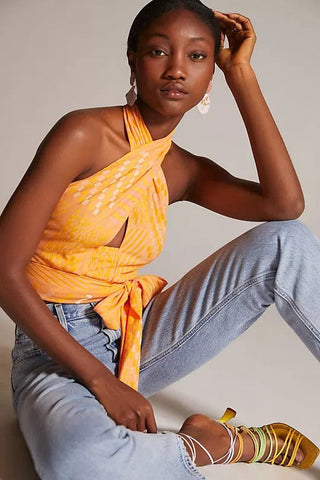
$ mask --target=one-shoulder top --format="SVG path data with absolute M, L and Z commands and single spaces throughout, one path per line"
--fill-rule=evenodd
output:
M 36 251 L 26 270 L 27 277 L 44 301 L 60 303 L 83 303 L 98 302 L 94 308 L 109 329 L 121 329 L 121 345 L 118 378 L 133 388 L 138 389 L 143 309 L 155 295 L 163 289 L 167 282 L 162 278 L 151 275 L 138 276 L 138 269 L 150 262 L 160 254 L 164 243 L 168 202 L 167 186 L 161 164 L 171 145 L 173 131 L 163 139 L 153 140 L 136 105 L 132 107 L 123 106 L 123 116 L 131 150 L 121 158 L 89 177 L 71 183 L 64 192 L 51 215 Z M 119 248 L 107 246 L 127 221 L 125 235 Z

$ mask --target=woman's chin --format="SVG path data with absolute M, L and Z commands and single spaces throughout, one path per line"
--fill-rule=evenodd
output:
M 181 117 L 196 105 L 186 101 L 186 98 L 174 98 L 168 97 L 164 95 L 159 101 L 155 101 L 149 102 L 138 98 L 138 106 L 152 110 L 165 117 Z

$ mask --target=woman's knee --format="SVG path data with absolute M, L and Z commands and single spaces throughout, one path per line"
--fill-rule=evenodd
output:
M 298 246 L 301 241 L 301 247 L 304 242 L 311 238 L 314 239 L 314 236 L 307 226 L 298 220 L 284 220 L 282 221 L 274 221 L 266 222 L 256 227 L 250 231 L 253 236 L 257 238 L 258 242 L 261 242 L 261 244 L 271 244 L 273 240 L 276 244 L 293 240 Z

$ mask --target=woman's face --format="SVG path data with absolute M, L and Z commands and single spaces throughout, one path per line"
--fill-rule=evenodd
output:
M 208 26 L 192 12 L 187 10 L 173 10 L 156 19 L 141 35 L 139 39 L 137 52 L 129 54 L 130 65 L 136 77 L 139 100 L 152 109 L 165 116 L 180 116 L 193 107 L 202 99 L 208 88 L 214 72 L 214 50 L 215 44 L 213 36 Z

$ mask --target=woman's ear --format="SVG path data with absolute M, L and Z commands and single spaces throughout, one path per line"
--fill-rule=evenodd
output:
M 135 74 L 131 69 L 130 80 L 130 84 L 132 87 L 135 83 L 136 78 Z
M 131 71 L 131 75 L 134 74 L 135 74 L 135 70 L 136 56 L 135 52 L 131 51 L 128 51 L 127 54 L 128 61 Z

